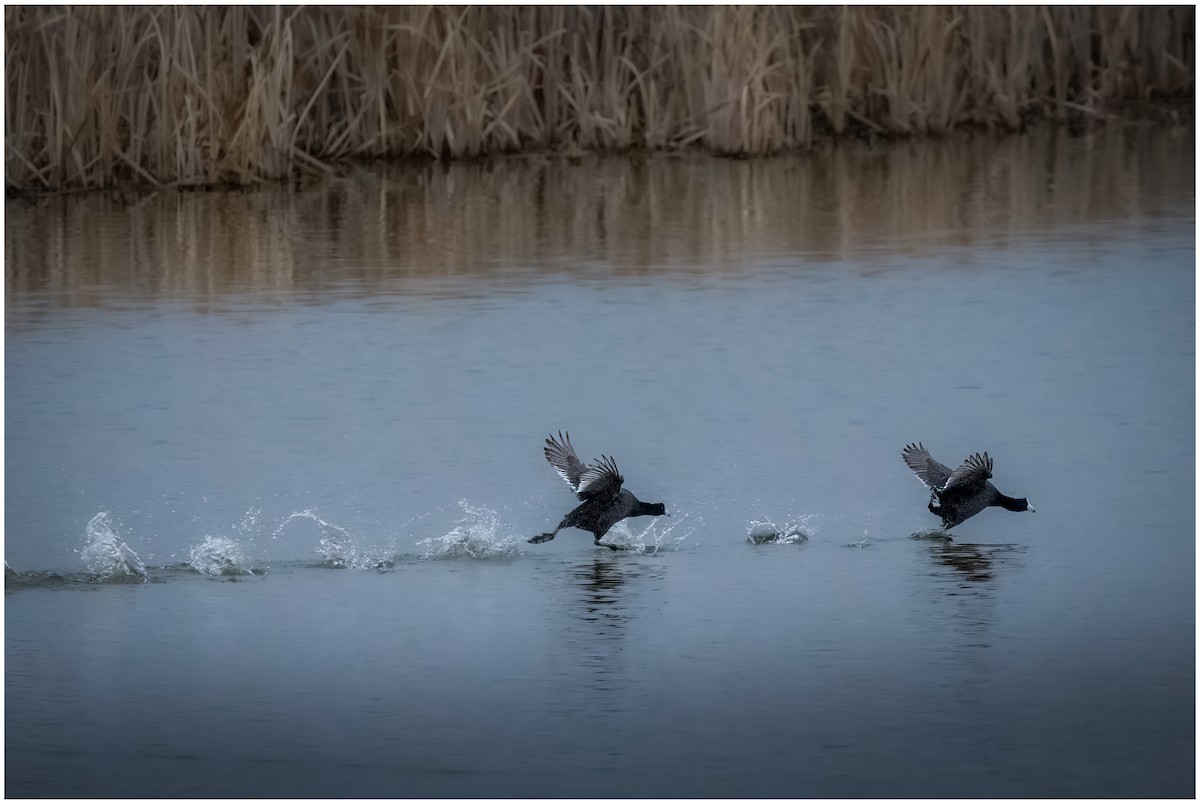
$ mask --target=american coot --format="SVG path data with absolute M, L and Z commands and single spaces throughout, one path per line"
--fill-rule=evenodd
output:
M 921 443 L 907 445 L 902 453 L 905 463 L 931 491 L 929 510 L 943 519 L 943 529 L 948 530 L 990 506 L 999 506 L 1014 512 L 1035 510 L 1025 498 L 1011 498 L 999 492 L 989 480 L 992 476 L 992 460 L 986 452 L 969 456 L 960 467 L 952 471 L 934 459 Z
M 567 482 L 583 503 L 567 514 L 553 531 L 532 537 L 528 541 L 534 544 L 552 540 L 560 529 L 574 527 L 594 534 L 596 545 L 601 545 L 600 539 L 619 521 L 628 517 L 646 515 L 657 516 L 666 515 L 665 505 L 661 503 L 643 503 L 627 490 L 621 489 L 623 479 L 612 457 L 604 456 L 590 466 L 585 466 L 578 458 L 567 435 L 560 432 L 558 440 L 552 436 L 546 439 L 545 456 L 549 462 Z M 611 544 L 603 544 L 614 550 L 621 549 Z

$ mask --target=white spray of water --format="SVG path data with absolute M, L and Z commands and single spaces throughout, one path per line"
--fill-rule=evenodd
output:
M 952 539 L 948 532 L 940 528 L 927 528 L 916 531 L 912 534 L 911 538 L 919 540 L 925 539 L 939 541 L 951 541 Z
M 262 512 L 262 508 L 250 508 L 245 513 L 240 523 L 236 526 L 239 531 L 243 533 L 253 533 L 259 521 L 259 517 Z
M 299 518 L 307 519 L 315 523 L 320 531 L 320 539 L 317 551 L 324 557 L 324 565 L 336 569 L 348 568 L 381 570 L 392 566 L 394 562 L 390 552 L 371 551 L 360 548 L 352 535 L 347 529 L 322 519 L 312 508 L 289 515 L 276 529 L 271 538 L 279 536 L 285 527 L 293 520 Z
M 747 540 L 755 544 L 792 544 L 806 542 L 814 531 L 810 524 L 813 514 L 808 514 L 798 517 L 787 518 L 781 526 L 768 519 L 761 520 L 752 520 L 747 531 Z
M 646 554 L 679 550 L 682 544 L 694 531 L 690 528 L 682 535 L 672 536 L 673 532 L 685 524 L 690 519 L 688 515 L 655 519 L 643 527 L 628 519 L 618 522 L 601 538 L 601 544 L 610 543 L 623 550 Z
M 432 537 L 416 542 L 426 548 L 421 558 L 429 560 L 441 560 L 465 558 L 480 559 L 508 558 L 517 554 L 518 542 L 515 537 L 499 537 L 500 524 L 497 513 L 490 509 L 473 507 L 463 499 L 459 503 L 465 514 L 448 533 L 439 537 Z
M 254 574 L 247 559 L 240 543 L 226 536 L 214 535 L 207 535 L 202 543 L 190 548 L 188 565 L 201 574 L 209 576 Z
M 121 538 L 108 512 L 99 512 L 89 522 L 86 528 L 84 548 L 79 552 L 92 579 L 96 581 L 146 580 L 146 569 L 141 559 Z

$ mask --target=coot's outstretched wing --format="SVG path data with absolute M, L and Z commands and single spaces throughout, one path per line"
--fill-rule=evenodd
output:
M 908 444 L 901 453 L 906 464 L 923 483 L 932 490 L 940 490 L 952 475 L 951 470 L 947 467 L 934 459 L 922 444 L 920 442 L 913 444 Z
M 546 439 L 545 455 L 548 461 L 568 483 L 579 499 L 585 500 L 619 495 L 623 479 L 614 460 L 608 456 L 604 456 L 590 466 L 584 465 L 577 456 L 569 439 L 569 433 L 565 435 L 561 432 L 556 440 L 553 435 Z
M 987 480 L 992 477 L 992 460 L 985 451 L 969 456 L 962 465 L 953 471 L 941 489 L 943 492 L 958 489 L 969 490 L 982 489 Z
M 586 468 L 582 476 L 577 492 L 581 498 L 590 499 L 617 496 L 623 483 L 623 478 L 618 469 L 614 459 L 608 456 L 602 456 L 601 459 Z
M 565 437 L 560 430 L 558 440 L 552 435 L 546 439 L 544 453 L 547 460 L 568 483 L 572 490 L 584 498 L 579 492 L 581 480 L 587 468 L 578 458 L 569 439 L 569 432 Z

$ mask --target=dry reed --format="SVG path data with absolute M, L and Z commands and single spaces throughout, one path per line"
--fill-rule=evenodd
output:
M 329 172 L 344 159 L 419 155 L 458 158 L 534 149 L 591 150 L 703 148 L 721 155 L 765 154 L 810 147 L 823 134 L 935 135 L 966 124 L 1016 129 L 1037 118 L 1105 117 L 1130 102 L 1180 100 L 1191 115 L 1194 68 L 1194 7 L 383 7 L 6 7 L 6 186 L 11 189 L 89 188 L 128 183 L 183 186 L 254 183 L 304 172 Z

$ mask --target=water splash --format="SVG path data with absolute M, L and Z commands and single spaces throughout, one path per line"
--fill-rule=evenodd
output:
M 930 528 L 917 531 L 912 534 L 911 538 L 918 540 L 952 541 L 952 537 L 944 530 L 940 528 Z
M 240 543 L 228 537 L 216 535 L 207 535 L 202 543 L 191 547 L 187 564 L 200 574 L 212 576 L 221 576 L 254 575 Z
M 259 523 L 259 518 L 262 512 L 262 508 L 250 508 L 245 513 L 241 521 L 236 527 L 241 533 L 253 533 Z
M 87 524 L 85 536 L 85 544 L 80 553 L 91 579 L 98 582 L 145 581 L 147 577 L 145 566 L 141 559 L 121 538 L 108 512 L 99 512 Z
M 664 519 L 658 518 L 639 530 L 629 519 L 620 521 L 609 530 L 601 540 L 601 544 L 610 543 L 615 545 L 620 549 L 641 554 L 650 554 L 680 550 L 683 542 L 693 533 L 691 528 L 681 535 L 672 537 L 672 533 L 689 520 L 688 514 Z
M 807 542 L 813 529 L 808 524 L 814 515 L 809 514 L 794 518 L 789 518 L 780 526 L 770 520 L 752 520 L 747 530 L 747 541 L 756 544 L 793 544 Z
M 360 548 L 351 533 L 344 527 L 324 520 L 312 508 L 303 511 L 292 513 L 274 531 L 272 538 L 277 537 L 290 522 L 296 518 L 308 519 L 317 525 L 320 531 L 320 538 L 317 550 L 324 558 L 323 565 L 330 568 L 341 569 L 345 568 L 383 570 L 391 568 L 395 563 L 390 551 L 373 551 Z
M 491 509 L 474 507 L 462 499 L 459 504 L 466 515 L 457 521 L 452 529 L 441 537 L 432 537 L 419 541 L 417 545 L 427 548 L 421 558 L 429 560 L 442 560 L 466 558 L 477 559 L 509 558 L 516 555 L 518 542 L 515 537 L 499 537 L 500 526 L 497 513 Z

